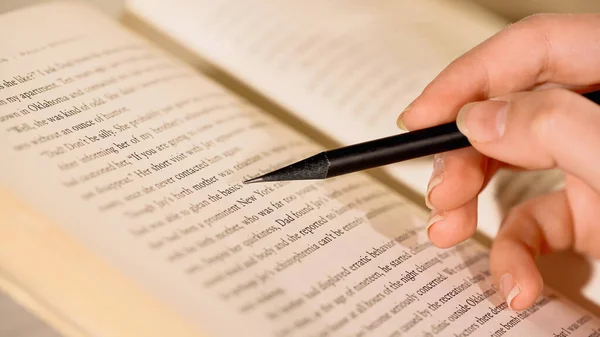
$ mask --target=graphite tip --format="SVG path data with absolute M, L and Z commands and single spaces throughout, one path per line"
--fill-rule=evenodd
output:
M 322 179 L 326 179 L 329 167 L 329 161 L 325 153 L 321 153 L 292 164 L 260 176 L 246 180 L 242 183 L 247 184 L 261 182 L 286 181 L 295 180 Z
M 258 176 L 260 177 L 257 177 L 243 181 L 243 184 L 248 184 L 260 182 L 264 181 L 263 176 Z

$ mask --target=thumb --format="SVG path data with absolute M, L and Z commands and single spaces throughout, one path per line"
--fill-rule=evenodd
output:
M 600 194 L 600 168 L 593 163 L 597 161 L 596 157 L 600 151 L 600 106 L 580 95 L 564 89 L 551 89 L 538 91 L 515 93 L 485 101 L 470 103 L 462 107 L 458 114 L 457 123 L 459 129 L 477 150 L 487 156 L 513 165 L 531 169 L 546 169 L 558 167 L 564 171 L 583 180 Z

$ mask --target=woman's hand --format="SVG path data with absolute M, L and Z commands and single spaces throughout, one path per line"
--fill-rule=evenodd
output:
M 491 253 L 491 269 L 495 280 L 513 310 L 521 310 L 531 306 L 542 291 L 543 282 L 534 262 L 535 256 L 569 248 L 593 257 L 600 257 L 600 133 L 600 106 L 576 93 L 597 89 L 600 82 L 600 14 L 580 15 L 541 15 L 530 17 L 512 25 L 457 59 L 443 71 L 399 117 L 399 126 L 413 130 L 457 120 L 460 129 L 469 139 L 474 147 L 446 153 L 435 158 L 434 171 L 428 188 L 427 203 L 432 210 L 428 232 L 432 242 L 438 247 L 450 247 L 470 237 L 476 229 L 477 215 L 477 196 L 499 167 L 512 166 L 533 170 L 559 168 L 566 174 L 566 185 L 563 189 L 529 200 L 513 209 L 504 221 L 494 242 Z

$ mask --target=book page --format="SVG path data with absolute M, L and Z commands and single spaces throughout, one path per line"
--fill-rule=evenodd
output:
M 600 323 L 549 290 L 530 310 L 512 313 L 491 284 L 486 250 L 472 240 L 449 250 L 436 249 L 427 241 L 425 212 L 363 173 L 332 180 L 243 185 L 243 180 L 322 149 L 319 145 L 284 125 L 147 42 L 79 4 L 58 3 L 0 17 L 0 31 L 19 30 L 20 35 L 0 38 L 0 152 L 5 160 L 0 170 L 0 183 L 152 295 L 177 312 L 206 336 L 451 336 L 487 335 L 496 336 L 589 336 L 600 332 Z M 86 317 L 66 312 L 96 336 Z M 122 319 L 138 319 L 151 327 L 152 321 L 128 312 Z M 73 259 L 71 268 L 82 267 Z
M 232 0 L 208 1 L 175 0 L 168 3 L 157 0 L 130 0 L 127 5 L 128 10 L 207 60 L 271 99 L 324 134 L 345 145 L 399 133 L 396 124 L 397 116 L 443 68 L 460 55 L 509 24 L 466 2 L 364 0 L 342 1 L 284 1 L 264 0 L 240 3 Z M 432 169 L 432 161 L 425 159 L 385 166 L 385 173 L 415 191 L 424 194 Z M 488 236 L 494 236 L 503 214 L 495 201 L 496 191 L 494 181 L 480 198 L 479 213 L 484 220 L 480 229 Z
M 507 23 L 480 9 L 456 2 L 424 1 L 355 0 L 351 1 L 330 0 L 326 1 L 286 1 L 264 0 L 242 3 L 232 0 L 210 1 L 177 0 L 168 4 L 157 0 L 143 1 L 133 0 L 128 3 L 128 9 L 147 19 L 208 59 L 282 104 L 344 142 L 354 142 L 398 133 L 395 122 L 397 116 L 437 73 L 458 56 L 504 27 Z M 328 127 L 335 123 L 345 126 L 332 130 Z

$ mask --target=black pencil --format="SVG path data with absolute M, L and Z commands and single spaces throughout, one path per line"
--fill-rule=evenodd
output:
M 455 122 L 450 123 L 365 142 L 320 153 L 258 177 L 243 182 L 247 184 L 258 182 L 300 180 L 311 180 L 324 179 L 387 165 L 434 154 L 471 146 L 468 140 L 459 130 Z M 600 91 L 595 91 L 582 95 L 600 105 Z

